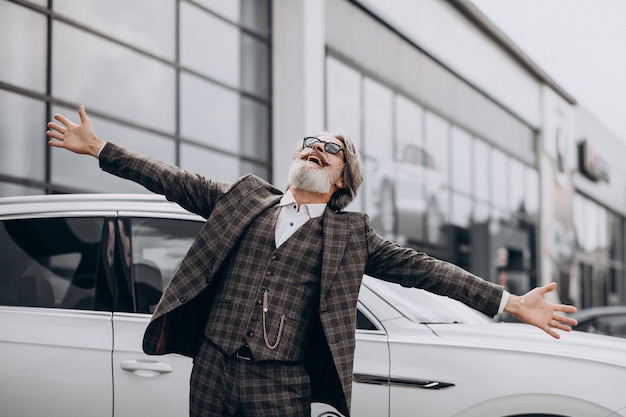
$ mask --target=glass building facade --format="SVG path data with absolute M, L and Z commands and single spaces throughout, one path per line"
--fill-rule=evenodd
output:
M 270 151 L 271 90 L 270 73 L 270 5 L 268 0 L 217 1 L 213 0 L 127 0 L 122 3 L 103 0 L 80 2 L 69 0 L 39 1 L 0 1 L 0 52 L 3 57 L 0 72 L 0 124 L 3 134 L 0 138 L 0 196 L 72 192 L 143 192 L 139 186 L 99 173 L 93 161 L 46 146 L 45 124 L 56 113 L 61 113 L 77 121 L 76 107 L 84 103 L 100 137 L 198 173 L 222 180 L 234 180 L 242 174 L 252 172 L 268 180 L 271 174 Z
M 365 182 L 358 201 L 352 208 L 367 211 L 376 229 L 391 239 L 448 260 L 496 281 L 497 259 L 491 259 L 491 253 L 497 253 L 498 232 L 502 229 L 522 235 L 523 242 L 516 246 L 513 241 L 501 242 L 510 258 L 508 276 L 511 290 L 520 290 L 536 285 L 535 267 L 537 263 L 534 244 L 539 217 L 540 197 L 538 170 L 451 121 L 424 105 L 336 57 L 329 55 L 326 61 L 327 128 L 331 130 L 336 126 L 342 126 L 355 133 L 365 166 Z

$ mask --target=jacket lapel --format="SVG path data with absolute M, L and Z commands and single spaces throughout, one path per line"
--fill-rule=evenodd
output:
M 336 276 L 345 251 L 349 229 L 347 222 L 341 221 L 341 216 L 327 207 L 324 214 L 323 225 L 323 245 L 322 266 L 320 294 L 322 300 L 324 299 L 329 288 L 332 282 Z

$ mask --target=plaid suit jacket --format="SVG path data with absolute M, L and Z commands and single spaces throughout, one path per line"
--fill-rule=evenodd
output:
M 356 304 L 363 273 L 409 287 L 417 287 L 456 299 L 492 317 L 497 313 L 502 294 L 502 287 L 485 281 L 451 264 L 387 241 L 373 230 L 365 213 L 335 212 L 327 208 L 323 217 L 323 259 L 320 286 L 319 318 L 316 322 L 313 344 L 305 360 L 310 373 L 313 400 L 329 403 L 345 415 L 349 415 L 355 340 Z M 115 175 L 132 180 L 208 219 L 164 292 L 144 335 L 143 349 L 148 354 L 179 353 L 193 357 L 200 343 L 211 299 L 211 285 L 222 263 L 250 222 L 259 214 L 280 200 L 282 192 L 259 178 L 249 175 L 232 184 L 213 181 L 108 143 L 100 153 L 100 165 L 102 169 Z

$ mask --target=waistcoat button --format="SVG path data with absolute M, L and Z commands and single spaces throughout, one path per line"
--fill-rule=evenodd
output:
M 246 334 L 247 337 L 254 337 L 254 332 L 249 330 L 248 330 Z

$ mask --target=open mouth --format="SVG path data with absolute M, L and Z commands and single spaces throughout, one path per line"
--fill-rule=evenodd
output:
M 303 157 L 303 159 L 309 162 L 312 162 L 322 167 L 326 166 L 326 162 L 320 157 L 312 153 L 307 155 Z

